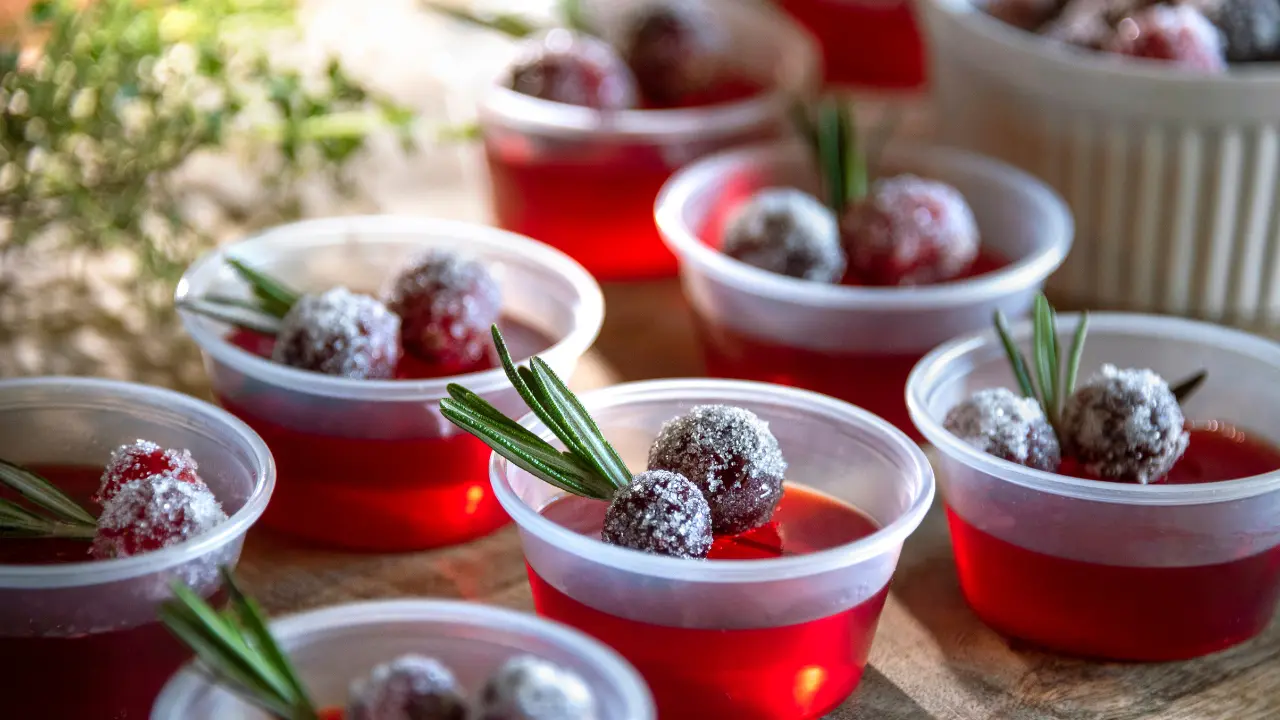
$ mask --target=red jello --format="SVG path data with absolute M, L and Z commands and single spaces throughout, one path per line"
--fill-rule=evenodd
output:
M 1225 649 L 1257 635 L 1270 623 L 1280 592 L 1280 547 L 1221 563 L 1179 566 L 1141 567 L 1078 561 L 1026 549 L 977 528 L 949 507 L 948 516 L 960 580 L 966 599 L 980 617 L 1001 633 L 1064 652 L 1112 659 L 1162 661 L 1189 658 Z M 1249 437 L 1230 426 L 1215 425 L 1192 429 L 1189 449 L 1162 483 L 1176 484 L 1212 483 L 1280 470 L 1280 449 Z
M 834 709 L 855 689 L 865 666 L 877 621 L 887 594 L 887 586 L 866 600 L 838 614 L 788 626 L 732 629 L 670 627 L 634 621 L 585 605 L 548 584 L 530 567 L 529 576 L 538 613 L 580 629 L 615 648 L 641 672 L 654 695 L 663 720 L 730 718 L 741 720 L 795 720 L 820 717 Z M 719 538 L 711 551 L 711 560 L 744 561 L 810 553 L 849 543 L 878 531 L 878 525 L 854 508 L 798 486 L 789 485 L 771 524 L 740 536 Z M 555 501 L 541 512 L 545 518 L 588 535 L 599 532 L 605 511 L 604 503 L 571 497 Z
M 159 622 L 151 621 L 137 626 L 96 631 L 91 627 L 69 630 L 64 634 L 30 637 L 13 637 L 10 628 L 0 628 L 0 673 L 6 690 L 3 717 L 132 720 L 149 718 L 150 705 L 169 676 L 191 655 Z M 0 565 L 48 565 L 90 561 L 89 542 L 70 540 L 7 540 L 0 541 Z M 48 479 L 87 508 L 102 476 L 102 467 L 36 466 L 30 468 Z M 0 497 L 11 497 L 6 491 L 0 491 Z
M 907 413 L 904 391 L 907 378 L 914 366 L 931 347 L 908 353 L 850 353 L 822 351 L 779 344 L 747 333 L 698 314 L 695 318 L 700 334 L 708 374 L 712 376 L 761 381 L 808 389 L 848 401 L 881 416 L 914 437 L 920 437 Z M 701 235 L 704 242 L 713 247 L 719 247 L 725 213 L 737 198 L 731 193 L 722 206 L 726 210 L 709 214 Z M 975 277 L 998 270 L 1009 264 L 1007 260 L 989 249 L 982 249 L 974 263 L 962 279 Z M 858 285 L 854 278 L 846 277 L 842 285 Z M 743 179 L 744 187 L 752 183 L 751 179 Z
M 826 82 L 830 84 L 895 89 L 913 89 L 923 85 L 926 78 L 924 47 L 911 4 L 901 0 L 780 0 L 779 5 L 811 32 L 822 46 Z
M 255 430 L 272 450 L 280 480 L 262 521 L 265 526 L 312 541 L 355 549 L 393 551 L 451 545 L 488 534 L 510 520 L 497 502 L 485 477 L 490 451 L 481 441 L 465 433 L 440 434 L 449 426 L 440 420 L 439 431 L 424 427 L 425 402 L 347 403 L 359 415 L 325 422 L 324 413 L 336 411 L 316 399 L 244 378 L 237 392 L 219 392 L 217 401 Z M 396 377 L 403 380 L 423 379 L 491 369 L 491 360 L 466 368 L 439 368 L 405 355 L 398 364 Z M 517 357 L 525 357 L 550 347 L 551 341 L 529 327 L 503 319 L 503 332 Z M 235 345 L 265 357 L 270 356 L 270 339 L 243 330 L 229 338 Z M 359 433 L 325 432 L 325 428 L 358 429 Z

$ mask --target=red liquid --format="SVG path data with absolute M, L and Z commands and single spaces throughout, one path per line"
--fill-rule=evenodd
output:
M 685 140 L 676 145 L 658 146 L 646 141 L 575 139 L 560 140 L 527 136 L 497 128 L 486 128 L 485 146 L 493 194 L 493 207 L 497 226 L 540 240 L 570 255 L 600 280 L 628 280 L 674 276 L 677 262 L 659 236 L 653 218 L 655 200 L 661 187 L 678 168 L 702 156 L 730 146 L 776 136 L 780 128 L 762 127 L 750 132 L 708 141 Z M 736 81 L 725 84 L 710 95 L 691 104 L 703 107 L 748 97 L 761 89 L 757 85 Z
M 1122 660 L 1158 661 L 1184 659 L 1222 650 L 1254 637 L 1270 623 L 1280 594 L 1280 547 L 1220 564 L 1178 567 L 1125 567 L 1078 561 L 1027 550 L 978 529 L 948 507 L 948 516 L 961 586 L 971 607 L 986 623 L 1001 633 L 1071 654 Z M 1166 481 L 1177 484 L 1216 482 L 1280 469 L 1280 450 L 1234 432 L 1194 429 L 1189 449 Z
M 132 628 L 67 637 L 5 637 L 8 628 L 0 628 L 0 687 L 5 687 L 2 717 L 19 719 L 146 720 L 155 697 L 168 679 L 192 655 L 157 621 Z M 44 565 L 88 561 L 89 542 L 69 540 L 0 540 L 0 564 Z M 88 509 L 97 510 L 88 499 L 97 488 L 103 469 L 87 467 L 35 466 L 31 469 L 46 477 Z M 15 499 L 1 491 L 0 496 Z
M 528 569 L 537 613 L 575 627 L 607 643 L 635 665 L 653 691 L 662 720 L 730 718 L 737 720 L 795 720 L 820 717 L 839 705 L 856 688 L 867 658 L 888 587 L 861 603 L 835 615 L 789 626 L 753 629 L 694 629 L 648 624 L 615 616 L 582 604 L 543 581 L 532 568 Z M 771 526 L 739 537 L 718 539 L 711 553 L 711 559 L 746 560 L 812 552 L 846 543 L 874 533 L 879 527 L 855 509 L 815 493 L 789 485 Z M 578 530 L 598 533 L 604 513 L 604 504 L 568 497 L 550 504 L 542 513 L 550 519 Z
M 827 84 L 852 85 L 899 89 L 916 88 L 924 84 L 926 77 L 924 48 L 911 5 L 901 0 L 780 0 L 779 5 L 814 35 L 822 49 Z
M 252 395 L 243 401 L 235 394 L 218 394 L 218 402 L 261 434 L 277 464 L 278 482 L 262 521 L 263 526 L 314 542 L 351 549 L 378 551 L 404 551 L 452 545 L 486 535 L 510 521 L 488 484 L 489 448 L 465 432 L 448 437 L 427 436 L 398 439 L 352 438 L 295 430 L 254 414 L 264 399 Z M 517 357 L 526 357 L 550 347 L 551 341 L 529 328 L 504 320 L 502 330 Z M 397 369 L 399 378 L 439 377 L 441 370 L 411 358 L 404 358 Z M 262 356 L 270 356 L 271 339 L 241 331 L 229 340 Z M 299 401 L 297 397 L 281 391 L 279 402 Z

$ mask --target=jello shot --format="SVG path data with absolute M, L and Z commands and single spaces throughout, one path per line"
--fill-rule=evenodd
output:
M 817 88 L 820 60 L 811 38 L 785 15 L 766 4 L 728 0 L 666 1 L 587 2 L 586 29 L 553 28 L 527 38 L 510 67 L 498 77 L 479 106 L 479 119 L 491 178 L 494 215 L 500 226 L 547 243 L 571 255 L 602 281 L 673 276 L 676 260 L 663 245 L 653 225 L 652 201 L 673 171 L 696 158 L 727 147 L 781 135 L 793 103 Z
M 490 470 L 497 497 L 518 524 L 537 613 L 580 629 L 611 646 L 638 669 L 654 693 L 660 717 L 790 720 L 821 717 L 841 704 L 858 685 L 904 539 L 919 525 L 933 498 L 932 471 L 917 445 L 887 422 L 845 402 L 801 390 L 759 383 L 702 379 L 628 383 L 581 396 L 582 415 L 556 416 L 573 427 L 590 427 L 608 452 L 586 452 L 608 467 L 609 483 L 584 470 L 582 450 L 566 453 L 566 481 L 551 484 L 535 465 L 495 455 Z M 528 416 L 519 424 L 537 436 L 556 441 L 544 422 Z M 540 407 L 560 406 L 540 388 L 530 392 Z
M 156 621 L 157 607 L 171 596 L 170 583 L 180 581 L 216 603 L 222 592 L 218 566 L 236 564 L 246 531 L 263 514 L 276 476 L 266 444 L 243 423 L 216 407 L 175 392 L 122 382 L 62 377 L 0 380 L 0 676 L 4 676 L 6 718 L 100 718 L 143 720 L 164 682 L 191 654 Z
M 310 221 L 279 227 L 211 252 L 195 263 L 181 280 L 175 297 L 188 333 L 201 347 L 216 400 L 262 435 L 279 466 L 280 484 L 262 522 L 267 527 L 324 546 L 376 551 L 403 551 L 456 544 L 487 534 L 510 521 L 485 481 L 486 446 L 444 421 L 436 407 L 450 381 L 463 381 L 495 405 L 513 411 L 524 406 L 497 366 L 488 328 L 494 322 L 506 329 L 514 353 L 523 358 L 538 352 L 567 376 L 596 337 L 602 321 L 603 303 L 599 288 L 582 267 L 558 251 L 514 234 L 476 225 L 412 217 L 372 216 Z
M 938 147 L 888 147 L 857 188 L 845 180 L 844 164 L 819 162 L 809 142 L 791 141 L 736 149 L 701 160 L 678 172 L 663 190 L 656 205 L 657 225 L 678 259 L 684 293 L 693 311 L 709 375 L 784 384 L 823 393 L 861 406 L 914 435 L 903 397 L 908 372 L 927 351 L 954 336 L 987 327 L 995 309 L 1014 317 L 1023 315 L 1047 276 L 1062 263 L 1072 243 L 1072 220 L 1059 196 L 1031 176 L 987 158 Z
M 470 718 L 539 718 L 551 707 L 564 720 L 656 720 L 650 694 L 635 670 L 610 649 L 572 629 L 512 610 L 464 602 L 405 600 L 346 604 L 286 617 L 270 623 L 271 638 L 288 659 L 314 717 L 324 720 L 372 720 L 385 717 L 463 719 Z M 150 720 L 214 720 L 248 716 L 255 711 L 248 698 L 220 685 L 194 664 L 174 676 L 157 699 Z
M 1006 335 L 1026 359 L 1022 371 L 1014 371 L 1005 345 L 995 332 L 977 333 L 949 342 L 927 355 L 910 375 L 908 401 L 914 422 L 939 452 L 938 470 L 963 594 L 980 619 L 999 632 L 1051 650 L 1084 657 L 1137 661 L 1167 661 L 1201 656 L 1240 644 L 1259 634 L 1272 619 L 1280 592 L 1280 424 L 1273 410 L 1280 376 L 1280 346 L 1249 334 L 1204 323 L 1160 316 L 1101 313 L 1090 315 L 1082 353 L 1073 351 L 1080 316 L 1064 315 L 1056 323 L 1057 350 L 1043 341 L 1056 335 L 1051 317 L 1016 326 Z M 1041 383 L 1040 366 L 1062 374 Z

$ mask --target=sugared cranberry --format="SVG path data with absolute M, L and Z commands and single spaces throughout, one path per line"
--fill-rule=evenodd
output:
M 682 105 L 686 98 L 705 91 L 718 80 L 726 38 L 709 7 L 701 1 L 671 2 L 645 3 L 628 23 L 620 46 L 642 94 L 649 104 L 656 107 L 674 107 Z
M 706 558 L 713 543 L 710 508 L 701 491 L 687 479 L 673 472 L 652 470 L 635 476 L 631 483 L 616 494 L 607 511 L 601 538 L 607 543 L 655 554 L 684 558 Z
M 969 269 L 978 253 L 979 239 L 976 221 L 971 209 L 960 192 L 947 184 L 910 175 L 902 175 L 874 182 L 867 197 L 850 207 L 842 219 L 842 229 L 849 268 L 859 282 L 870 285 L 887 286 L 931 284 L 955 278 Z
M 1119 369 L 1111 365 L 1104 365 L 1099 373 L 1080 386 L 1064 405 L 1061 426 L 1064 452 L 1079 461 L 1091 475 L 1104 479 L 1128 481 L 1146 484 L 1163 478 L 1183 454 L 1189 444 L 1189 434 L 1184 427 L 1185 419 L 1178 402 L 1166 381 L 1151 370 Z
M 1110 53 L 1170 62 L 1184 68 L 1209 72 L 1223 72 L 1226 68 L 1222 35 L 1202 13 L 1188 6 L 1157 5 L 1140 11 L 1118 23 L 1114 34 L 1102 48 Z
M 433 250 L 416 259 L 396 277 L 387 294 L 388 307 L 401 317 L 401 339 L 405 350 L 423 361 L 444 366 L 466 368 L 487 357 L 491 350 L 490 327 L 498 319 L 501 308 L 501 293 L 496 280 L 483 264 L 443 250 Z
M 546 100 L 602 110 L 620 110 L 634 107 L 637 102 L 636 82 L 630 70 L 612 47 L 600 40 L 564 29 L 554 29 L 528 41 L 521 57 L 513 66 L 508 84 L 516 92 Z
M 1100 49 L 1114 35 L 1114 27 L 1119 21 L 1144 7 L 1151 4 L 1151 0 L 1068 0 L 1061 8 L 1061 12 L 1039 30 L 1040 34 L 1057 41 L 1092 49 Z
M 368 677 L 354 682 L 349 690 L 346 720 L 467 720 L 467 703 L 454 674 L 436 659 L 413 654 L 402 656 L 390 662 L 376 666 Z
M 1006 23 L 1025 30 L 1033 30 L 1046 22 L 1058 11 L 1060 4 L 1057 0 L 988 0 L 981 6 L 988 14 Z
M 597 720 L 596 702 L 590 689 L 584 680 L 575 673 L 546 660 L 527 655 L 511 658 L 488 680 L 480 694 L 477 711 L 477 720 Z
M 99 559 L 127 557 L 172 546 L 208 531 L 228 517 L 206 485 L 184 482 L 168 475 L 157 475 L 123 484 L 105 504 L 97 524 L 97 532 L 92 547 L 92 555 Z
M 1018 396 L 1006 388 L 982 389 L 950 410 L 944 420 L 944 427 L 963 441 L 988 454 L 1035 469 L 1051 472 L 1057 472 L 1061 459 L 1059 442 L 1040 405 L 1033 399 Z
M 725 254 L 751 265 L 779 274 L 826 283 L 837 283 L 845 271 L 845 258 L 840 239 L 838 224 L 833 212 L 811 195 L 792 188 L 769 188 L 758 192 L 736 210 L 729 219 L 721 248 Z
M 1211 22 L 1221 31 L 1225 45 L 1225 58 L 1231 62 L 1255 62 L 1276 60 L 1280 55 L 1280 0 L 1204 0 L 1191 4 L 1204 12 Z
M 725 405 L 701 405 L 664 424 L 649 452 L 648 470 L 665 470 L 682 475 L 701 490 L 710 507 L 713 531 L 718 534 L 736 534 L 748 531 L 769 521 L 783 493 L 783 477 L 787 467 L 776 439 L 765 422 L 746 409 Z
M 292 367 L 352 379 L 388 379 L 393 377 L 400 354 L 400 319 L 374 298 L 339 287 L 320 294 L 305 294 L 285 316 L 273 352 L 273 360 Z
M 170 477 L 182 482 L 204 485 L 198 474 L 198 466 L 188 450 L 165 449 L 150 441 L 140 439 L 131 444 L 123 445 L 114 451 L 104 471 L 99 489 L 92 499 L 99 504 L 104 504 L 117 494 L 122 486 L 130 482 L 158 475 Z

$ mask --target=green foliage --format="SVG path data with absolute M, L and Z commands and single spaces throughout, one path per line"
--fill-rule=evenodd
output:
M 45 0 L 32 7 L 25 27 L 13 28 L 0 46 L 0 218 L 0 253 L 50 238 L 78 249 L 124 248 L 137 257 L 148 278 L 170 282 L 209 242 L 186 216 L 176 172 L 194 153 L 253 144 L 253 157 L 270 185 L 261 202 L 286 207 L 296 179 L 319 172 L 340 183 L 347 163 L 364 147 L 369 133 L 378 127 L 396 127 L 408 148 L 413 113 L 372 93 L 347 75 L 336 60 L 318 77 L 271 63 L 266 52 L 269 37 L 295 28 L 292 0 Z

